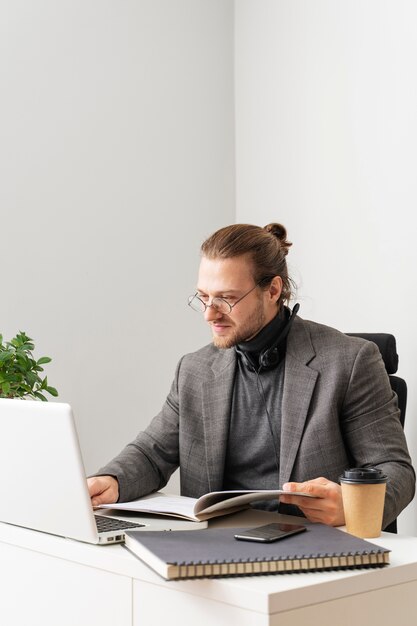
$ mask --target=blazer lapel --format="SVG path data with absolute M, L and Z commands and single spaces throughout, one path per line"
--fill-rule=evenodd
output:
M 305 422 L 318 375 L 318 372 L 308 367 L 308 363 L 314 358 L 315 352 L 311 342 L 309 334 L 300 318 L 296 318 L 292 329 L 288 337 L 285 365 L 285 374 L 282 407 L 280 460 L 280 486 L 289 481 L 303 433 Z
M 233 392 L 233 387 L 236 364 L 236 355 L 234 349 L 220 350 L 207 375 L 207 379 L 203 384 L 203 416 L 209 491 L 222 490 L 225 459 Z

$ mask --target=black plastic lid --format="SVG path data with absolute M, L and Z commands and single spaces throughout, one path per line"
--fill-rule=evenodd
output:
M 366 483 L 367 484 L 379 484 L 387 482 L 387 476 L 383 474 L 382 470 L 375 468 L 366 467 L 364 468 L 351 468 L 344 471 L 343 475 L 340 476 L 340 482 L 352 484 Z

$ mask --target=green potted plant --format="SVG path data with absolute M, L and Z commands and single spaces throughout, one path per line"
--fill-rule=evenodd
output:
M 55 388 L 48 385 L 47 377 L 42 378 L 40 374 L 44 371 L 42 365 L 49 363 L 52 359 L 46 356 L 42 357 L 37 360 L 33 357 L 33 352 L 35 347 L 32 339 L 27 336 L 25 332 L 19 331 L 15 337 L 8 342 L 3 343 L 3 337 L 0 333 L 0 398 L 30 398 L 45 401 L 49 399 L 44 395 L 47 393 L 55 397 L 59 395 Z

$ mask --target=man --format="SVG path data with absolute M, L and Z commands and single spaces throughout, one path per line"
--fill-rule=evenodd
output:
M 279 511 L 301 513 L 310 520 L 333 525 L 343 525 L 344 518 L 339 477 L 345 468 L 356 466 L 376 466 L 388 476 L 383 526 L 389 524 L 412 499 L 415 486 L 415 476 L 398 416 L 397 400 L 392 390 L 376 344 L 345 335 L 331 328 L 301 319 L 284 305 L 291 295 L 291 280 L 287 273 L 286 256 L 291 245 L 281 224 L 271 224 L 265 227 L 237 224 L 220 229 L 204 242 L 196 292 L 188 301 L 192 308 L 203 313 L 213 335 L 213 343 L 180 359 L 166 404 L 147 428 L 95 477 L 88 480 L 93 504 L 127 501 L 163 488 L 173 471 L 180 465 L 182 495 L 198 497 L 207 492 L 225 489 L 267 489 L 282 488 L 289 492 L 280 500 Z M 306 492 L 317 497 L 291 496 L 296 491 Z

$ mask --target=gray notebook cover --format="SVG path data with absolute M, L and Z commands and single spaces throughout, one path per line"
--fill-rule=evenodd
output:
M 201 532 L 185 531 L 174 533 L 143 532 L 127 531 L 127 547 L 145 561 L 151 563 L 152 559 L 146 558 L 149 553 L 166 564 L 185 566 L 203 564 L 256 563 L 287 562 L 298 563 L 296 568 L 300 571 L 319 569 L 335 569 L 342 567 L 376 566 L 387 564 L 389 550 L 346 533 L 336 528 L 320 524 L 309 524 L 305 532 L 271 543 L 240 541 L 235 539 L 234 534 L 241 532 L 242 528 L 208 529 Z M 321 558 L 319 567 L 315 560 L 321 557 L 337 557 L 328 562 Z M 380 560 L 366 559 L 367 555 L 377 555 Z M 206 569 L 204 575 L 211 575 L 215 570 Z M 348 562 L 340 557 L 353 556 Z M 223 569 L 220 574 L 224 573 L 229 571 Z M 246 569 L 244 573 L 252 573 Z

